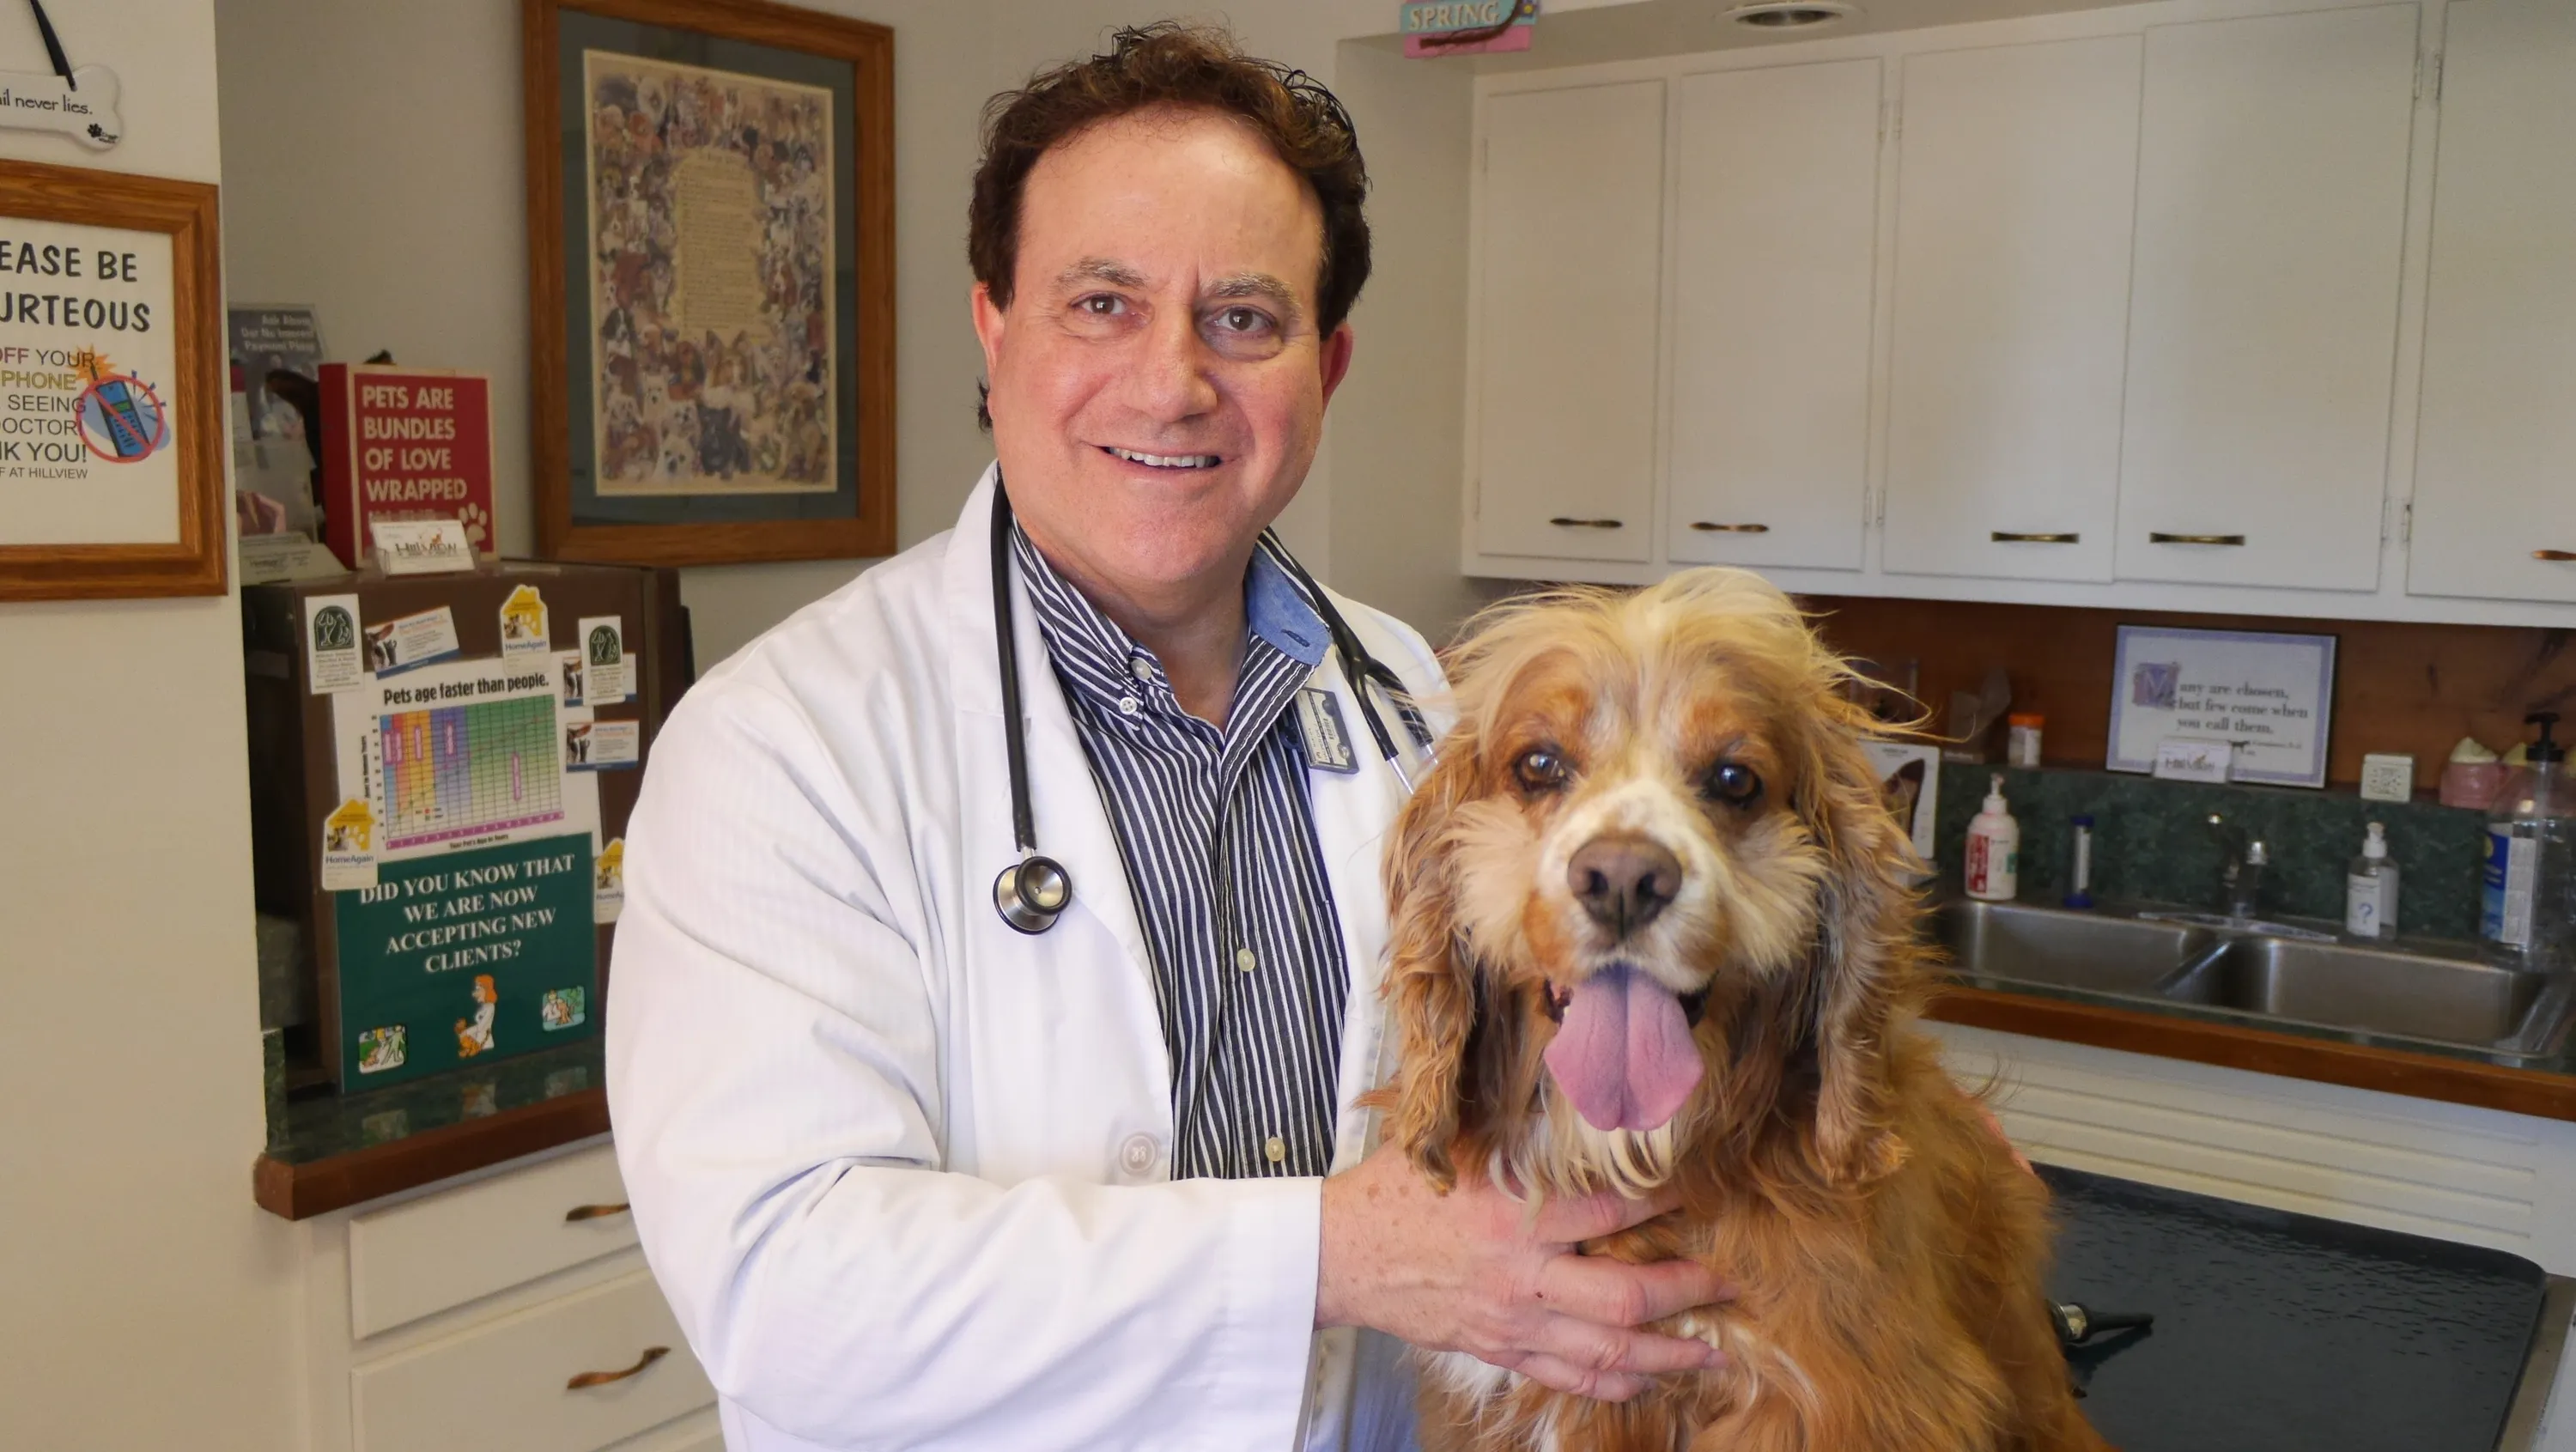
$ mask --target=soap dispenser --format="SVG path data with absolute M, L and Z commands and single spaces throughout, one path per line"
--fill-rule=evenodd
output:
M 2538 728 L 2538 739 L 2528 745 L 2525 763 L 2495 802 L 2486 827 L 2481 933 L 2498 958 L 2511 968 L 2541 970 L 2569 965 L 2576 913 L 2576 787 L 2565 774 L 2565 749 L 2552 738 L 2557 714 L 2543 711 L 2525 718 Z
M 2003 793 L 2004 774 L 1994 773 L 1980 812 L 1971 821 L 1966 845 L 1964 879 L 1965 892 L 1972 898 L 1984 901 L 2010 901 L 2017 896 L 2018 849 L 2020 832 Z
M 2389 858 L 2383 824 L 2376 822 L 2366 824 L 2366 837 L 2360 855 L 2351 860 L 2347 871 L 2346 933 L 2358 938 L 2393 938 L 2397 934 L 2399 869 Z

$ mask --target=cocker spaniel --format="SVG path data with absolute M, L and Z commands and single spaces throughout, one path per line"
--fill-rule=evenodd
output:
M 1667 1378 L 1626 1404 L 1572 1398 L 1455 1352 L 1425 1360 L 1422 1439 L 1429 1451 L 2032 1452 L 2106 1447 L 2077 1409 L 2044 1302 L 2048 1196 L 1911 1024 L 1925 981 L 1908 835 L 1892 820 L 1861 742 L 1878 729 L 1844 692 L 1852 674 L 1779 591 L 1751 573 L 1708 568 L 1632 593 L 1563 589 L 1487 611 L 1453 661 L 1459 718 L 1433 773 L 1403 812 L 1385 866 L 1395 929 L 1387 990 L 1401 1043 L 1388 1132 L 1442 1189 L 1475 1174 L 1528 1197 L 1676 1187 L 1683 1208 L 1584 1248 L 1634 1262 L 1691 1256 L 1731 1279 L 1738 1299 L 1660 1326 L 1728 1351 L 1723 1369 Z

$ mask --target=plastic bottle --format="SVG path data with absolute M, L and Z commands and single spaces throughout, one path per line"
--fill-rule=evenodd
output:
M 1969 824 L 1965 856 L 1965 890 L 1970 897 L 1986 901 L 2009 901 L 2017 896 L 2017 873 L 2020 830 L 2003 793 L 2003 773 L 1994 773 L 1981 810 Z
M 2362 938 L 2394 938 L 2398 930 L 2399 867 L 2390 859 L 2382 823 L 2368 823 L 2361 853 L 2348 865 L 2345 930 L 2349 935 Z
M 2069 908 L 2084 909 L 2095 905 L 2090 891 L 2092 848 L 2095 819 L 2089 813 L 2072 816 L 2070 823 L 2070 869 L 2068 877 L 2069 890 L 2063 904 Z
M 2481 933 L 2498 959 L 2513 968 L 2542 970 L 2570 965 L 2576 915 L 2576 787 L 2565 774 L 2565 750 L 2550 735 L 2558 716 L 2544 711 L 2525 718 L 2539 727 L 2539 737 L 2525 751 L 2525 762 L 2492 808 L 2486 830 Z

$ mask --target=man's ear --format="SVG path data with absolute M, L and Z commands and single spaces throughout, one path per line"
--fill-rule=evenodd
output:
M 984 357 L 985 375 L 988 380 L 994 375 L 1007 324 L 1007 310 L 993 301 L 988 286 L 979 281 L 970 289 L 970 314 Z
M 1323 401 L 1327 405 L 1348 371 L 1353 356 L 1354 334 L 1349 322 L 1344 322 L 1322 340 L 1319 351 Z

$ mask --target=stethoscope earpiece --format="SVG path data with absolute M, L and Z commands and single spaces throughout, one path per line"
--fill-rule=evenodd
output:
M 1051 928 L 1072 899 L 1071 879 L 1062 866 L 1044 855 L 1032 854 L 1002 871 L 995 881 L 994 894 L 997 910 L 1008 925 L 1024 934 L 1037 935 Z

